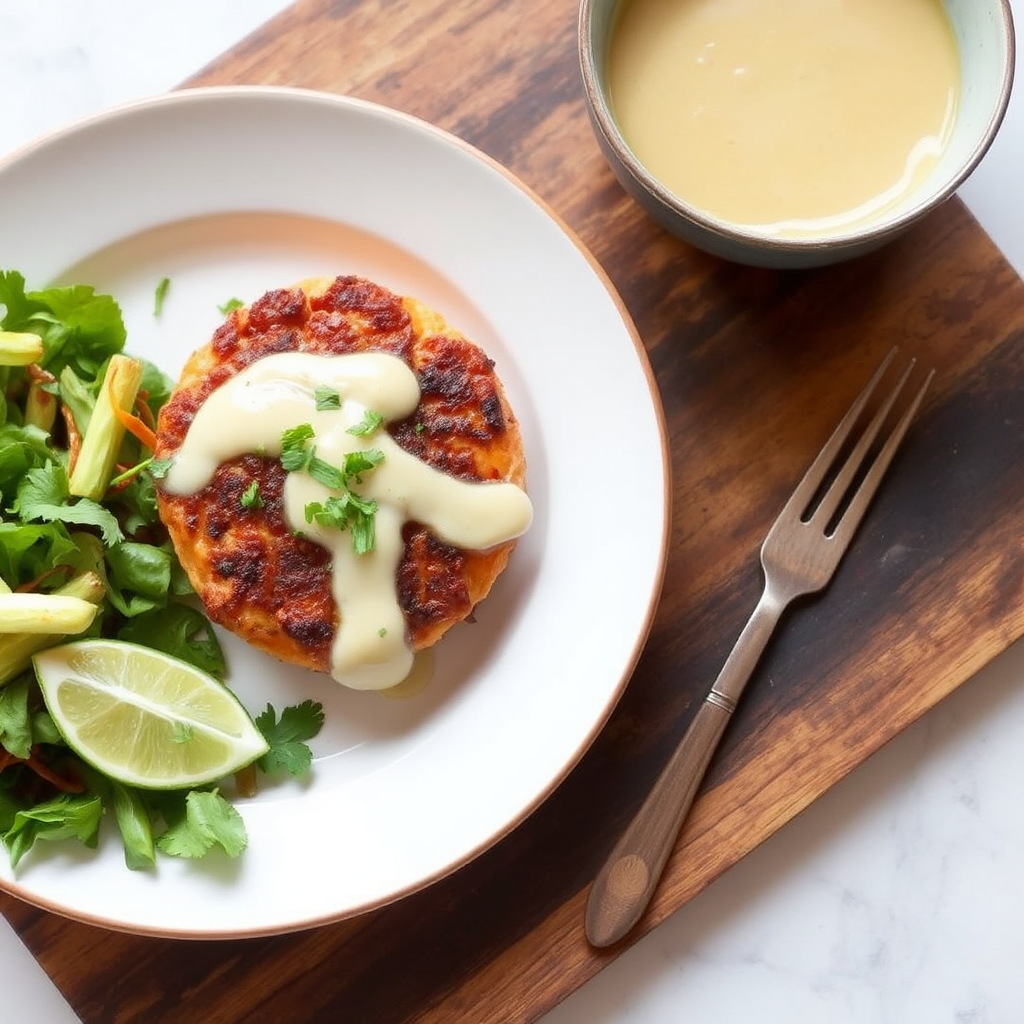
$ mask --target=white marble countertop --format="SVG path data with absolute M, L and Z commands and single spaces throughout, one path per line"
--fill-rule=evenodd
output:
M 1018 954 L 1024 945 L 1024 813 L 1018 784 L 1024 728 L 1024 643 L 1018 643 L 694 900 L 548 1015 L 544 1024 L 659 1024 L 680 1019 L 699 1024 L 846 1024 L 934 1024 L 1014 1024 L 1024 1019 L 1024 975 Z M 176 0 L 173 6 L 154 0 L 0 0 L 0 155 L 79 116 L 171 88 L 285 6 L 288 0 Z M 961 195 L 1018 271 L 1024 271 L 1024 99 L 1019 89 L 997 142 Z M 75 1024 L 76 1017 L 0 916 L 0 990 L 5 994 L 3 1019 Z M 1019 23 L 1024 25 L 1024 0 L 1013 0 Z

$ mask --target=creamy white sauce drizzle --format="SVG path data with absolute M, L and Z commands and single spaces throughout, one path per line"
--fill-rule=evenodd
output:
M 421 397 L 415 374 L 400 358 L 382 353 L 358 353 L 334 357 L 303 353 L 279 353 L 260 359 L 210 394 L 198 411 L 162 485 L 169 494 L 192 495 L 209 483 L 220 464 L 251 451 L 280 456 L 284 431 L 307 422 L 314 428 L 316 456 L 340 468 L 347 453 L 375 448 L 384 452 L 384 460 L 353 488 L 362 496 L 378 501 L 373 552 L 355 555 L 349 531 L 306 522 L 305 507 L 335 494 L 304 472 L 288 473 L 283 491 L 287 525 L 331 551 L 332 587 L 341 620 L 332 647 L 331 676 L 355 689 L 386 689 L 407 678 L 414 664 L 398 599 L 396 575 L 403 550 L 401 531 L 406 520 L 416 520 L 431 529 L 443 542 L 465 549 L 484 550 L 523 535 L 532 520 L 532 504 L 523 490 L 512 483 L 463 481 L 432 468 L 399 447 L 382 427 L 367 438 L 349 433 L 370 410 L 393 422 L 413 414 Z M 341 409 L 317 411 L 315 393 L 321 387 L 337 390 Z

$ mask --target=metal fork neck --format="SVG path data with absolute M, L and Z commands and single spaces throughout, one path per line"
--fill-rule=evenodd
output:
M 730 713 L 734 710 L 745 688 L 771 637 L 772 633 L 788 602 L 781 599 L 766 586 L 754 610 L 744 626 L 736 643 L 725 662 L 707 698 Z

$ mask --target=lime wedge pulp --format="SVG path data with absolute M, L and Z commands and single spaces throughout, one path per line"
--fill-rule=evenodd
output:
M 70 748 L 102 773 L 128 785 L 153 789 L 186 789 L 209 784 L 240 769 L 268 751 L 268 745 L 237 698 L 216 679 L 185 662 L 147 647 L 115 640 L 91 639 L 65 643 L 34 655 L 33 664 L 48 711 Z

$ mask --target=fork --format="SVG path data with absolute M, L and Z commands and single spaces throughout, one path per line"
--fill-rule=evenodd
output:
M 796 598 L 822 590 L 832 577 L 913 418 L 935 373 L 931 371 L 879 448 L 875 443 L 916 363 L 911 360 L 851 449 L 849 443 L 877 386 L 898 352 L 892 349 L 817 456 L 767 534 L 759 554 L 765 583 L 758 603 L 685 734 L 645 800 L 596 877 L 588 897 L 585 920 L 586 937 L 593 946 L 606 947 L 620 940 L 632 929 L 648 905 L 721 736 L 783 612 Z

